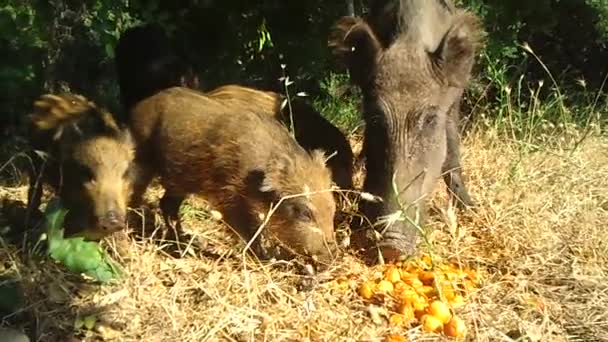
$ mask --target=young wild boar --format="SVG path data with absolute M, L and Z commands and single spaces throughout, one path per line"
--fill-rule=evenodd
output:
M 118 75 L 120 91 L 124 109 L 128 111 L 137 102 L 161 90 L 174 86 L 182 86 L 198 90 L 198 79 L 187 65 L 174 51 L 164 30 L 159 25 L 149 24 L 131 28 L 125 31 L 119 40 L 116 50 L 115 63 Z M 329 158 L 328 165 L 332 171 L 334 181 L 341 188 L 348 189 L 352 188 L 352 150 L 344 134 L 323 117 L 311 106 L 300 99 L 292 99 L 292 106 L 296 141 L 308 151 L 319 149 L 324 150 Z M 273 116 L 291 128 L 289 108 L 284 102 L 285 98 L 275 92 L 263 91 L 236 85 L 226 85 L 213 90 L 209 95 L 225 101 L 229 101 L 242 106 L 249 106 L 262 113 Z
M 230 102 L 240 107 L 246 107 L 263 114 L 271 115 L 276 119 L 280 121 L 290 129 L 293 127 L 294 136 L 297 141 L 306 151 L 323 150 L 329 158 L 327 164 L 332 172 L 332 177 L 337 186 L 343 189 L 351 189 L 353 172 L 353 153 L 350 145 L 343 133 L 326 119 L 310 105 L 298 98 L 291 100 L 291 110 L 286 98 L 274 92 L 258 90 L 251 88 L 235 85 L 225 85 L 206 93 L 208 96 L 226 103 Z
M 49 94 L 40 97 L 34 104 L 34 112 L 30 116 L 30 142 L 34 151 L 31 155 L 34 167 L 29 170 L 30 183 L 28 193 L 28 208 L 33 209 L 39 208 L 43 184 L 50 185 L 68 210 L 64 226 L 66 235 L 78 234 L 90 239 L 97 239 L 124 228 L 127 204 L 131 191 L 135 169 L 133 163 L 135 153 L 134 145 L 128 130 L 119 127 L 110 113 L 99 108 L 82 96 L 70 94 L 53 95 Z M 46 152 L 44 159 L 37 151 Z
M 366 202 L 362 209 L 367 217 L 384 231 L 380 245 L 384 258 L 390 260 L 415 250 L 418 229 L 410 222 L 424 212 L 424 197 L 432 191 L 438 177 L 442 175 L 457 203 L 469 206 L 474 205 L 463 183 L 459 158 L 458 111 L 463 89 L 467 84 L 482 35 L 479 20 L 472 14 L 456 8 L 447 0 L 377 0 L 371 2 L 368 18 L 344 17 L 339 20 L 330 36 L 329 45 L 348 69 L 352 80 L 363 92 L 363 114 L 366 124 L 364 146 L 367 173 L 363 190 L 381 197 L 383 202 Z
M 266 114 L 249 110 L 248 106 L 226 102 L 188 88 L 174 87 L 162 91 L 138 103 L 130 113 L 130 125 L 144 163 L 153 174 L 159 174 L 166 193 L 159 203 L 168 225 L 175 223 L 179 231 L 178 208 L 188 194 L 199 194 L 222 213 L 227 223 L 237 230 L 244 239 L 250 240 L 262 222 L 260 216 L 268 213 L 271 203 L 280 204 L 265 226 L 262 240 L 256 240 L 254 251 L 264 258 L 270 253 L 259 243 L 267 241 L 277 242 L 291 254 L 315 256 L 322 261 L 329 261 L 335 248 L 333 223 L 335 204 L 331 190 L 331 174 L 325 163 L 323 153 L 318 151 L 308 152 L 299 146 L 282 124 Z

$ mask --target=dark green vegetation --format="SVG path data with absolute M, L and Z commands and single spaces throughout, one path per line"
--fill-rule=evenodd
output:
M 286 72 L 289 76 L 289 92 L 304 91 L 315 98 L 316 105 L 330 118 L 342 126 L 353 128 L 358 125 L 357 102 L 351 99 L 352 88 L 344 87 L 348 79 L 332 60 L 326 47 L 327 33 L 332 23 L 347 12 L 348 2 L 260 0 L 248 1 L 187 0 L 178 2 L 97 0 L 81 1 L 57 0 L 53 1 L 7 0 L 0 8 L 0 104 L 2 134 L 9 135 L 15 130 L 20 130 L 23 114 L 28 111 L 34 98 L 44 91 L 57 91 L 66 87 L 116 110 L 118 106 L 116 79 L 112 62 L 113 50 L 119 35 L 127 28 L 142 22 L 156 21 L 168 30 L 175 45 L 195 68 L 204 89 L 233 82 L 285 92 L 284 84 L 277 80 Z M 608 4 L 602 0 L 546 0 L 532 1 L 464 0 L 464 5 L 481 14 L 489 34 L 486 48 L 479 58 L 477 80 L 467 93 L 468 108 L 503 123 L 506 106 L 515 106 L 525 114 L 536 99 L 544 99 L 546 105 L 554 103 L 549 110 L 533 120 L 521 117 L 513 132 L 517 134 L 530 134 L 529 130 L 546 121 L 557 125 L 565 120 L 581 123 L 602 118 L 592 113 L 605 107 L 605 98 L 597 95 L 608 69 Z M 365 1 L 354 1 L 355 10 L 358 15 L 365 11 Z M 527 42 L 538 58 L 521 46 Z

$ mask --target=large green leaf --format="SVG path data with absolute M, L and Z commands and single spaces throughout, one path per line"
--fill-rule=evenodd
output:
M 60 202 L 55 199 L 48 203 L 45 213 L 47 224 L 48 248 L 48 254 L 52 259 L 61 263 L 70 271 L 76 273 L 83 273 L 103 282 L 107 282 L 119 277 L 121 272 L 118 266 L 104 251 L 97 242 L 89 241 L 85 241 L 83 237 L 64 238 L 63 222 L 68 211 L 62 208 Z

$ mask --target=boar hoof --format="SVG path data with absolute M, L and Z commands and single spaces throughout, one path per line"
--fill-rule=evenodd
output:
M 461 210 L 471 210 L 475 211 L 478 207 L 476 201 L 475 201 L 467 194 L 465 195 L 461 195 L 461 197 L 458 197 L 454 196 L 453 201 L 453 203 L 456 207 L 457 208 Z

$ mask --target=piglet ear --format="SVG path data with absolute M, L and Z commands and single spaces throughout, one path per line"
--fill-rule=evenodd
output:
M 479 18 L 470 13 L 462 12 L 455 17 L 452 26 L 444 36 L 436 51 L 431 54 L 435 64 L 445 76 L 450 86 L 461 88 L 465 87 L 470 77 L 476 54 L 481 45 L 484 34 Z
M 314 162 L 318 163 L 319 165 L 326 166 L 326 165 L 328 158 L 326 155 L 325 151 L 324 151 L 320 149 L 315 149 L 309 152 Z
M 363 86 L 367 83 L 373 74 L 377 59 L 382 51 L 382 46 L 373 30 L 363 18 L 353 17 L 343 17 L 335 23 L 329 36 L 328 45 L 330 49 L 340 62 L 344 64 L 348 70 L 355 84 Z
M 119 134 L 118 136 L 120 141 L 123 145 L 129 149 L 129 154 L 132 159 L 135 159 L 136 151 L 136 142 L 131 132 L 128 128 L 124 127 L 120 129 Z
M 275 186 L 270 178 L 264 170 L 260 169 L 256 169 L 251 171 L 250 171 L 245 180 L 249 193 L 254 196 L 258 196 L 272 201 L 276 200 L 279 196 Z

